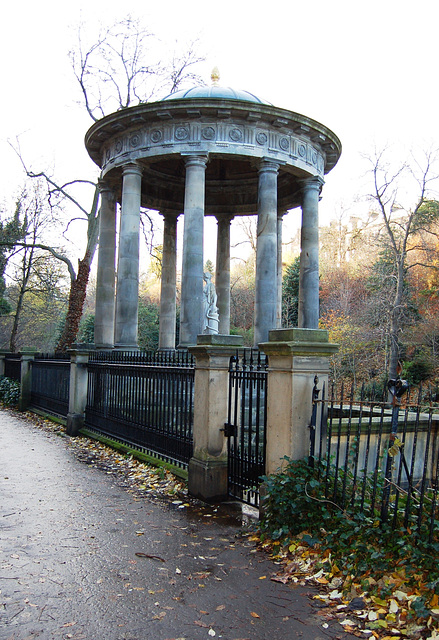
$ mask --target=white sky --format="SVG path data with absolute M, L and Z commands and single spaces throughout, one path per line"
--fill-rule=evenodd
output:
M 367 0 L 282 0 L 259 2 L 244 0 L 210 2 L 206 0 L 141 0 L 78 0 L 69 3 L 25 0 L 8 4 L 2 8 L 2 35 L 0 41 L 1 98 L 0 139 L 0 202 L 10 197 L 24 181 L 18 160 L 6 142 L 19 135 L 24 155 L 33 168 L 52 167 L 58 179 L 95 178 L 98 172 L 84 150 L 83 137 L 92 122 L 76 102 L 80 97 L 67 55 L 75 40 L 75 28 L 81 16 L 92 34 L 102 16 L 107 24 L 131 14 L 142 19 L 164 42 L 200 37 L 200 50 L 207 58 L 203 73 L 209 83 L 211 69 L 217 64 L 221 74 L 221 84 L 246 89 L 276 105 L 311 117 L 332 129 L 342 141 L 343 153 L 338 165 L 326 178 L 321 209 L 323 222 L 335 216 L 341 205 L 348 208 L 356 195 L 365 193 L 361 155 L 394 143 L 423 148 L 439 146 L 438 92 L 438 43 L 439 5 L 438 0 Z

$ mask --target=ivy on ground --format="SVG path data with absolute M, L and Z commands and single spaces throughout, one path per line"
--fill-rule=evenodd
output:
M 4 405 L 13 407 L 17 405 L 19 400 L 20 392 L 20 387 L 19 383 L 14 380 L 4 376 L 0 376 L 0 400 Z
M 315 460 L 313 467 L 308 460 L 288 461 L 284 472 L 264 477 L 263 517 L 260 522 L 259 540 L 283 566 L 276 579 L 284 582 L 301 575 L 314 576 L 319 584 L 328 585 L 327 601 L 342 607 L 356 600 L 360 602 L 358 625 L 349 620 L 344 629 L 354 632 L 389 638 L 405 636 L 416 638 L 427 637 L 436 638 L 439 619 L 439 517 L 433 521 L 433 534 L 431 542 L 426 530 L 416 531 L 401 526 L 400 522 L 381 522 L 376 491 L 372 497 L 372 482 L 364 487 L 362 510 L 354 499 L 342 508 L 328 498 L 328 488 L 342 482 L 348 492 L 350 478 L 342 478 L 334 466 Z M 378 493 L 383 490 L 384 483 L 378 484 Z M 367 603 L 373 608 L 367 613 Z

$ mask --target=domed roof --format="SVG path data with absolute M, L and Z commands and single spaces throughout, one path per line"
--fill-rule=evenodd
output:
M 164 101 L 172 100 L 202 99 L 218 99 L 237 100 L 267 105 L 271 104 L 262 100 L 252 93 L 245 90 L 237 90 L 230 87 L 225 87 L 219 86 L 219 73 L 216 67 L 212 71 L 211 77 L 212 81 L 212 86 L 196 86 L 186 90 L 177 91 L 165 97 Z
M 237 100 L 251 102 L 261 104 L 269 104 L 248 91 L 242 90 L 237 90 L 230 87 L 223 87 L 216 85 L 211 86 L 198 86 L 185 90 L 181 90 L 169 95 L 163 99 L 164 101 L 184 99 L 195 99 L 200 98 Z

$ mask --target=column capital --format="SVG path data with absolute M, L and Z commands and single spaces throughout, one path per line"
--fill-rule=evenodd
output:
M 325 182 L 320 176 L 313 176 L 299 181 L 301 185 L 303 193 L 306 191 L 317 190 L 320 192 Z
M 104 179 L 100 178 L 98 180 L 98 186 L 99 192 L 101 195 L 106 194 L 108 198 L 115 198 L 115 193 L 114 191 Z
M 173 211 L 172 210 L 168 211 L 164 210 L 160 210 L 159 213 L 164 219 L 169 218 L 169 219 L 173 218 L 178 219 L 178 218 L 181 214 L 181 212 Z
M 130 162 L 128 163 L 123 165 L 122 170 L 122 172 L 123 176 L 130 175 L 135 175 L 142 176 L 143 172 L 143 170 L 141 166 L 136 162 Z
M 260 162 L 258 169 L 259 173 L 266 172 L 273 172 L 277 174 L 281 166 L 286 163 L 280 161 L 276 161 L 272 159 L 267 157 L 263 157 Z
M 192 166 L 197 166 L 205 168 L 207 164 L 208 160 L 208 153 L 201 153 L 197 154 L 189 152 L 182 152 L 181 155 L 185 163 L 186 168 Z
M 215 215 L 215 217 L 217 221 L 218 224 L 221 223 L 229 224 L 230 225 L 235 216 L 233 215 Z

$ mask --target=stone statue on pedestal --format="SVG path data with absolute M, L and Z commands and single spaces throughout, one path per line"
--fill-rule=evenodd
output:
M 219 318 L 217 305 L 217 296 L 214 284 L 212 282 L 212 276 L 209 272 L 205 272 L 203 278 L 206 283 L 203 290 L 204 297 L 203 302 L 203 309 L 204 313 L 203 322 L 204 325 L 203 330 L 203 334 L 218 334 Z

